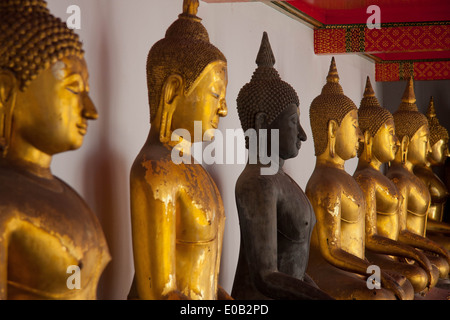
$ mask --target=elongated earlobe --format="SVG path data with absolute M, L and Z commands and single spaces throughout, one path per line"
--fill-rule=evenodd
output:
M 401 156 L 401 160 L 402 164 L 405 164 L 407 159 L 407 155 L 409 144 L 409 137 L 405 135 L 406 136 L 403 136 L 400 147 Z
M 176 106 L 175 102 L 176 98 L 182 94 L 183 90 L 183 80 L 181 76 L 177 75 L 171 75 L 166 81 L 163 88 L 163 92 L 161 104 L 162 104 L 161 109 L 162 108 L 160 128 L 160 140 L 162 143 L 166 143 L 170 142 L 171 138 L 171 131 L 172 119 Z
M 336 153 L 335 151 L 336 143 L 336 133 L 338 126 L 336 121 L 332 120 L 331 120 L 328 125 L 328 137 L 329 153 L 332 158 L 334 158 Z
M 1 69 L 0 72 L 0 151 L 2 152 L 2 156 L 6 157 L 10 143 L 11 134 L 12 128 L 12 121 L 16 98 L 17 92 L 17 81 L 15 77 L 9 70 L 5 70 Z
M 372 157 L 373 149 L 372 151 L 373 145 L 373 138 L 368 130 L 367 129 L 364 133 L 364 151 L 365 149 L 367 159 L 365 160 L 369 163 L 370 163 L 372 159 Z

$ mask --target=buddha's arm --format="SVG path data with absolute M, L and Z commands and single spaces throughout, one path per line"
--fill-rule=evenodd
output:
M 310 198 L 316 215 L 317 221 L 316 225 L 320 249 L 322 256 L 331 264 L 337 267 L 337 268 L 367 276 L 367 268 L 370 266 L 368 262 L 346 251 L 341 248 L 341 211 L 340 200 L 337 195 L 329 195 L 333 192 L 329 192 L 327 196 L 317 194 Z M 318 200 L 319 196 L 323 199 Z
M 450 224 L 442 222 L 438 222 L 431 219 L 428 219 L 427 222 L 427 230 L 445 234 L 450 235 Z
M 218 246 L 218 253 L 216 259 L 217 259 L 216 264 L 216 277 L 218 277 L 220 270 L 220 266 L 221 256 L 223 244 L 223 238 L 225 223 L 225 218 L 224 218 L 219 225 L 218 232 L 218 242 L 217 240 Z M 231 296 L 224 288 L 219 285 L 218 284 L 217 295 L 217 299 L 220 300 L 234 300 Z M 218 190 L 216 188 L 216 193 L 218 194 L 218 198 L 222 199 L 221 198 Z M 223 204 L 221 201 L 220 207 L 224 208 L 223 207 Z
M 440 246 L 440 245 L 429 239 L 414 233 L 410 232 L 407 228 L 406 222 L 407 216 L 407 195 L 401 198 L 401 203 L 399 211 L 399 241 L 406 244 L 414 247 L 420 249 L 428 251 L 433 252 L 445 258 L 450 265 L 450 258 L 449 254 L 446 249 Z
M 182 297 L 176 289 L 176 264 L 175 257 L 176 223 L 175 205 L 167 194 L 167 203 L 155 198 L 153 191 L 147 181 L 138 177 L 132 175 L 131 184 L 131 214 L 133 245 L 136 285 L 139 299 L 160 299 Z
M 321 194 L 316 195 L 316 199 L 310 198 L 316 214 L 317 222 L 316 226 L 318 233 L 320 250 L 324 258 L 331 264 L 340 269 L 362 275 L 367 277 L 367 270 L 370 265 L 369 262 L 343 250 L 340 245 L 340 222 L 341 224 L 340 202 L 336 195 L 333 200 L 329 195 L 324 197 L 325 201 L 317 201 L 317 197 Z M 405 295 L 404 291 L 394 279 L 383 271 L 381 271 L 381 283 L 383 287 L 394 292 L 399 299 L 403 299 Z
M 277 202 L 272 185 L 254 184 L 252 186 L 236 190 L 236 200 L 238 208 L 242 239 L 244 245 L 246 257 L 249 265 L 249 270 L 252 281 L 260 292 L 269 297 L 275 299 L 330 299 L 330 297 L 314 286 L 302 280 L 278 271 L 277 250 Z

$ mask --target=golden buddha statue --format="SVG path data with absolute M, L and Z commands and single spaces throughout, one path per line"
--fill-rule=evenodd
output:
M 418 165 L 414 167 L 414 174 L 424 182 L 430 192 L 431 198 L 431 203 L 428 211 L 428 215 L 426 227 L 427 233 L 427 237 L 444 246 L 449 252 L 450 248 L 450 225 L 443 222 L 444 206 L 449 196 L 449 192 L 443 181 L 433 171 L 432 167 L 437 166 L 443 166 L 449 154 L 448 146 L 449 138 L 448 131 L 439 122 L 437 118 L 433 98 L 431 96 L 428 110 L 426 114 L 430 133 L 430 141 L 431 152 L 428 153 L 426 164 Z
M 135 272 L 135 278 L 129 295 L 129 299 L 215 299 L 230 298 L 218 284 L 218 279 L 225 219 L 222 200 L 216 185 L 206 170 L 199 163 L 175 163 L 172 158 L 176 145 L 190 146 L 191 142 L 186 135 L 194 136 L 195 122 L 201 122 L 202 136 L 213 135 L 212 130 L 217 128 L 220 117 L 226 116 L 227 110 L 225 99 L 227 82 L 227 62 L 223 54 L 209 42 L 208 33 L 196 15 L 199 0 L 185 0 L 183 6 L 184 11 L 166 32 L 166 36 L 152 47 L 148 55 L 147 68 L 151 126 L 148 138 L 133 164 L 130 175 L 132 232 Z M 189 156 L 189 147 L 180 151 Z M 175 133 L 184 130 L 184 137 Z
M 388 270 L 393 270 L 406 276 L 413 286 L 416 293 L 432 287 L 438 282 L 438 271 L 421 251 L 398 241 L 398 235 L 400 196 L 393 182 L 384 175 L 379 168 L 385 163 L 394 160 L 397 149 L 398 141 L 395 134 L 395 127 L 392 115 L 389 111 L 381 107 L 372 88 L 369 77 L 367 77 L 365 92 L 358 111 L 359 125 L 364 137 L 364 142 L 358 153 L 359 161 L 354 177 L 363 191 L 366 202 L 365 233 L 366 256 L 370 262 Z M 409 264 L 402 257 L 418 262 L 415 264 Z
M 425 164 L 427 154 L 429 150 L 429 133 L 428 122 L 425 116 L 418 111 L 414 91 L 412 77 L 408 82 L 400 105 L 398 109 L 393 115 L 395 126 L 396 134 L 400 142 L 400 147 L 386 174 L 386 176 L 393 181 L 402 197 L 402 200 L 399 211 L 399 233 L 398 240 L 401 242 L 424 251 L 431 263 L 435 265 L 439 270 L 439 275 L 442 279 L 448 277 L 450 257 L 448 251 L 444 248 L 430 239 L 426 238 L 426 233 L 427 215 L 431 200 L 431 197 L 427 187 L 413 172 L 414 166 Z
M 0 5 L 0 145 L 1 152 L 0 161 L 0 299 L 96 299 L 98 281 L 110 257 L 104 234 L 96 217 L 83 200 L 72 188 L 51 173 L 50 166 L 53 155 L 80 147 L 87 132 L 88 120 L 96 119 L 98 114 L 89 96 L 88 72 L 79 37 L 59 19 L 51 15 L 44 0 L 1 0 Z M 71 282 L 71 273 L 75 282 Z
M 305 272 L 308 261 L 311 231 L 315 223 L 314 213 L 307 197 L 301 189 L 283 170 L 284 160 L 297 157 L 302 141 L 306 141 L 306 135 L 299 122 L 299 99 L 294 89 L 287 83 L 282 80 L 274 67 L 275 59 L 265 31 L 256 61 L 258 66 L 249 82 L 240 90 L 237 100 L 237 108 L 243 131 L 254 130 L 258 138 L 253 140 L 249 139 L 248 143 L 259 141 L 260 130 L 267 130 L 267 145 L 278 144 L 278 154 L 270 154 L 271 160 L 276 162 L 276 168 L 272 174 L 265 174 L 261 169 L 270 166 L 262 162 L 261 151 L 258 147 L 256 161 L 252 161 L 251 157 L 236 183 L 235 193 L 241 231 L 240 254 L 233 287 L 232 296 L 237 299 L 259 300 L 264 299 L 331 299 L 328 295 L 321 291 Z M 277 130 L 278 136 L 272 136 L 273 130 Z
M 368 289 L 368 268 L 372 266 L 365 257 L 365 197 L 355 179 L 344 170 L 345 161 L 356 156 L 362 136 L 359 128 L 357 106 L 344 93 L 340 84 L 335 62 L 333 57 L 326 83 L 320 95 L 313 100 L 310 109 L 310 118 L 316 157 L 316 166 L 306 186 L 306 193 L 314 209 L 317 221 L 312 233 L 310 256 L 307 272 L 322 290 L 337 299 L 413 299 L 413 289 L 406 277 L 380 269 L 381 289 Z

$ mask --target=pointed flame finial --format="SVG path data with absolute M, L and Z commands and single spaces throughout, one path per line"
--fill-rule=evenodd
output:
M 375 97 L 375 93 L 371 84 L 369 76 L 367 76 L 365 89 L 363 97 Z
M 434 118 L 438 115 L 436 115 L 436 111 L 435 109 L 433 97 L 431 95 L 430 100 L 428 110 L 426 114 L 427 118 Z
M 264 32 L 263 35 L 259 51 L 256 59 L 256 63 L 258 67 L 273 67 L 275 64 L 275 59 L 269 40 L 267 32 Z
M 409 79 L 406 87 L 402 98 L 402 102 L 413 104 L 416 102 L 416 99 L 414 91 L 414 84 L 413 79 L 411 76 Z
M 191 16 L 196 16 L 198 12 L 199 2 L 199 0 L 184 0 L 183 3 L 183 14 Z
M 339 77 L 336 65 L 335 59 L 333 56 L 332 58 L 328 75 L 327 76 L 327 82 L 331 83 L 329 82 L 339 83 Z

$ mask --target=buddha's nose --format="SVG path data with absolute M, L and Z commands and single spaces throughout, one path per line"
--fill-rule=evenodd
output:
M 298 126 L 298 137 L 302 142 L 303 140 L 303 142 L 307 140 L 307 135 L 303 128 L 302 128 L 300 124 Z
M 218 110 L 218 115 L 222 117 L 223 117 L 227 116 L 228 112 L 227 103 L 226 105 L 226 101 L 227 100 L 223 99 L 220 104 L 220 108 Z
M 96 120 L 98 117 L 98 113 L 96 109 L 94 104 L 88 94 L 85 94 L 83 100 L 83 107 L 82 116 L 87 119 L 92 120 Z

